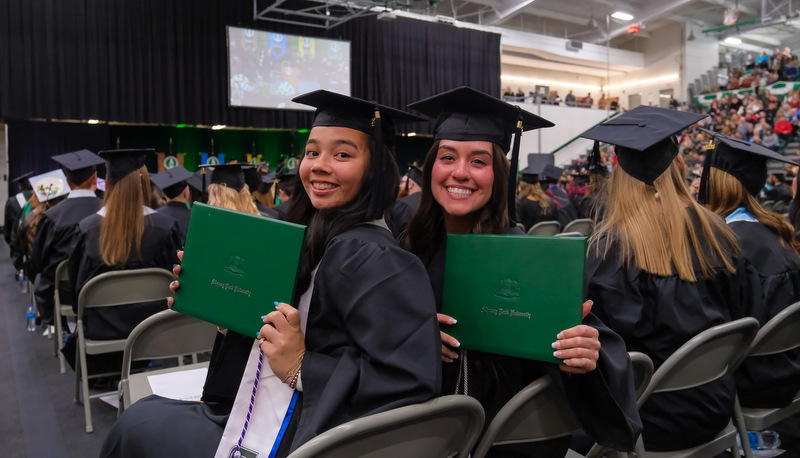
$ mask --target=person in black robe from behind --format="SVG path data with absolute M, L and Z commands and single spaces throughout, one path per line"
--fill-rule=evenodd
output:
M 118 270 L 131 270 L 151 267 L 169 269 L 177 262 L 177 251 L 180 247 L 180 232 L 177 222 L 172 218 L 157 212 L 146 206 L 150 199 L 150 179 L 144 164 L 145 154 L 154 150 L 111 150 L 98 153 L 106 160 L 107 177 L 104 206 L 97 212 L 82 220 L 75 235 L 75 248 L 69 259 L 70 281 L 73 292 L 72 309 L 77 313 L 79 292 L 89 280 L 103 273 Z M 166 308 L 166 299 L 116 307 L 85 310 L 83 319 L 85 336 L 90 339 L 105 340 L 126 338 L 133 328 L 146 318 Z M 94 358 L 89 364 L 89 372 L 99 372 L 100 365 L 115 370 L 120 370 L 121 352 Z M 63 350 L 67 361 L 74 365 L 76 335 L 71 335 Z M 126 234 L 123 228 L 130 230 L 138 225 L 142 232 L 138 239 L 133 231 Z
M 376 104 L 324 91 L 316 91 L 293 100 L 318 107 L 300 168 L 299 184 L 287 220 L 309 225 L 294 297 L 309 297 L 305 333 L 277 331 L 297 318 L 297 310 L 285 303 L 267 315 L 260 336 L 269 338 L 260 344 L 272 371 L 282 380 L 296 360 L 302 363 L 297 369 L 298 400 L 275 456 L 284 457 L 304 443 L 324 431 L 349 420 L 430 399 L 439 393 L 441 378 L 439 360 L 440 344 L 433 295 L 419 260 L 399 247 L 382 219 L 396 198 L 398 177 L 392 155 L 379 136 L 389 142 L 393 137 L 392 122 L 421 120 L 417 117 L 379 105 L 380 116 L 375 115 Z M 215 452 L 228 419 L 222 401 L 213 409 L 205 399 L 210 382 L 207 378 L 203 403 L 172 401 L 152 396 L 139 401 L 124 412 L 102 446 L 101 457 L 169 456 L 210 456 Z M 228 395 L 228 414 L 240 383 L 244 365 L 239 370 L 229 365 L 226 384 L 216 383 L 218 400 Z M 243 354 L 242 359 L 246 360 L 253 343 L 252 336 Z M 212 354 L 211 367 L 220 363 L 220 358 Z M 380 148 L 377 153 L 370 145 L 371 137 Z
M 711 149 L 706 150 L 706 164 L 699 194 L 700 202 L 726 220 L 730 228 L 736 233 L 745 259 L 757 271 L 763 297 L 753 309 L 745 310 L 745 315 L 755 317 L 762 326 L 780 312 L 800 299 L 800 242 L 795 239 L 793 227 L 780 215 L 762 208 L 755 197 L 766 181 L 767 159 L 792 163 L 782 155 L 762 146 L 713 132 L 707 131 L 712 137 Z M 800 348 L 779 354 L 747 358 L 735 374 L 739 399 L 742 407 L 761 408 L 780 408 L 790 404 L 800 389 Z
M 13 260 L 19 259 L 16 238 L 16 233 L 22 214 L 23 209 L 32 195 L 32 186 L 27 179 L 35 175 L 35 172 L 29 171 L 15 178 L 11 181 L 17 185 L 20 191 L 8 199 L 5 205 L 4 222 L 4 238 L 10 249 L 10 258 Z M 15 260 L 14 266 L 17 271 L 20 267 Z
M 277 182 L 275 186 L 277 193 L 276 197 L 280 203 L 271 209 L 271 216 L 284 220 L 286 219 L 286 215 L 291 206 L 291 201 L 295 194 L 300 191 L 296 188 L 298 184 L 297 179 L 297 169 L 284 168 L 276 174 L 276 178 Z
M 52 157 L 53 160 L 61 165 L 71 190 L 65 201 L 44 212 L 39 221 L 32 253 L 34 273 L 39 275 L 35 288 L 37 307 L 45 325 L 54 325 L 54 295 L 57 287 L 64 305 L 70 304 L 72 299 L 72 291 L 68 281 L 55 285 L 56 269 L 61 262 L 67 260 L 75 248 L 75 234 L 81 220 L 97 212 L 102 206 L 102 200 L 96 197 L 94 193 L 97 185 L 97 175 L 96 166 L 104 162 L 100 157 L 88 150 L 80 150 Z
M 549 121 L 470 88 L 461 87 L 408 106 L 436 120 L 433 146 L 428 152 L 423 167 L 423 189 L 419 209 L 409 224 L 405 241 L 406 247 L 425 263 L 436 299 L 437 310 L 441 310 L 444 278 L 447 233 L 467 233 L 523 235 L 514 225 L 514 191 L 508 189 L 516 174 L 517 148 L 512 151 L 511 167 L 506 159 L 512 132 L 519 136 L 522 130 L 553 126 Z M 632 450 L 642 426 L 637 412 L 631 365 L 622 340 L 589 312 L 591 306 L 589 302 L 584 304 L 583 324 L 563 331 L 554 345 L 556 357 L 565 361 L 562 365 L 462 349 L 446 330 L 458 317 L 438 316 L 442 331 L 443 395 L 465 392 L 480 401 L 486 414 L 487 427 L 506 402 L 523 388 L 543 375 L 549 375 L 565 394 L 584 430 L 597 442 L 621 450 Z M 534 443 L 494 446 L 489 451 L 490 457 L 563 457 L 567 452 L 571 437 L 566 437 Z
M 191 198 L 191 192 L 187 181 L 194 175 L 179 165 L 156 174 L 151 177 L 152 182 L 162 191 L 165 200 L 165 204 L 156 210 L 159 213 L 169 216 L 177 221 L 181 236 L 181 248 L 185 241 L 191 215 L 191 210 L 189 206 L 189 201 Z
M 558 221 L 558 209 L 555 203 L 542 189 L 539 183 L 539 177 L 543 171 L 534 169 L 530 161 L 528 167 L 521 171 L 520 182 L 518 186 L 519 197 L 516 203 L 516 213 L 517 219 L 525 228 L 526 232 L 537 223 L 545 221 Z
M 558 220 L 563 228 L 572 221 L 580 217 L 577 210 L 567 194 L 558 184 L 564 170 L 548 163 L 539 174 L 539 178 L 540 184 L 546 195 L 550 197 L 555 202 L 558 209 Z
M 595 302 L 594 309 L 600 319 L 623 338 L 629 351 L 643 352 L 650 357 L 656 369 L 683 344 L 705 329 L 739 318 L 758 299 L 759 285 L 745 265 L 734 234 L 719 217 L 696 203 L 687 190 L 676 140 L 672 136 L 707 115 L 642 106 L 584 133 L 583 137 L 614 144 L 619 162 L 608 181 L 604 220 L 589 240 L 585 275 L 589 295 Z M 645 428 L 642 435 L 645 450 L 660 451 L 679 450 L 699 445 L 713 439 L 731 421 L 736 391 L 732 375 L 728 374 L 715 381 L 690 389 L 652 394 L 639 411 Z
M 398 236 L 404 232 L 409 221 L 418 208 L 421 188 L 422 170 L 411 164 L 405 176 L 401 178 L 399 197 L 393 207 L 391 214 L 391 221 L 394 232 Z

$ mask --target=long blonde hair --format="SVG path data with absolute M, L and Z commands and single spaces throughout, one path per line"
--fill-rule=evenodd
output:
M 553 203 L 549 196 L 547 196 L 538 183 L 534 184 L 520 181 L 518 189 L 520 199 L 527 199 L 529 196 L 535 198 L 533 200 L 538 201 L 544 215 L 545 214 L 550 214 Z
M 208 187 L 208 204 L 214 206 L 256 215 L 261 215 L 253 201 L 246 183 L 240 192 L 221 184 L 210 184 Z
M 656 179 L 652 185 L 648 185 L 632 177 L 620 167 L 616 167 L 607 183 L 607 197 L 604 219 L 589 241 L 599 255 L 599 240 L 606 238 L 605 250 L 602 256 L 607 256 L 612 246 L 618 246 L 622 262 L 629 266 L 635 266 L 646 272 L 662 276 L 671 276 L 675 270 L 682 280 L 697 281 L 693 265 L 693 253 L 699 262 L 703 277 L 711 277 L 720 266 L 731 272 L 736 271 L 732 258 L 740 253 L 736 236 L 720 217 L 696 203 L 690 196 L 680 173 L 678 163 L 674 160 L 668 170 Z M 698 222 L 693 221 L 687 209 L 695 210 Z
M 101 258 L 106 265 L 122 268 L 126 265 L 132 249 L 136 252 L 137 257 L 141 258 L 141 240 L 144 234 L 145 224 L 145 217 L 143 209 L 151 200 L 151 190 L 149 176 L 146 167 L 142 167 L 137 171 L 132 172 L 115 183 L 107 182 L 104 199 L 105 215 L 102 219 L 99 242 Z
M 738 208 L 743 207 L 756 219 L 777 235 L 783 247 L 791 250 L 800 256 L 800 242 L 795 239 L 794 230 L 789 222 L 781 215 L 764 209 L 738 179 L 726 172 L 715 168 L 710 168 L 708 179 L 708 195 L 706 207 L 717 214 L 726 217 Z

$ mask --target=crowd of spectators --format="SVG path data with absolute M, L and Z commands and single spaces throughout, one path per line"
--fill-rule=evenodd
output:
M 522 88 L 518 88 L 516 92 L 509 86 L 502 90 L 502 99 L 508 102 L 524 102 L 587 108 L 592 108 L 596 102 L 589 91 L 584 97 L 578 97 L 574 95 L 572 90 L 562 99 L 557 90 L 550 90 L 548 93 L 531 91 L 526 95 Z M 602 92 L 600 98 L 597 102 L 597 109 L 608 109 L 615 111 L 619 109 L 619 97 L 606 98 Z

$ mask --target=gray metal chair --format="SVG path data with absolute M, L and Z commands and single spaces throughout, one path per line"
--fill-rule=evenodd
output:
M 652 361 L 646 354 L 638 352 L 627 352 L 632 362 L 634 381 L 634 385 L 636 393 L 638 399 L 642 394 L 649 384 L 654 373 L 654 366 Z
M 348 422 L 323 433 L 306 443 L 290 454 L 288 458 L 350 458 L 354 457 L 369 458 L 400 457 L 431 458 L 457 457 L 466 458 L 480 433 L 484 422 L 484 412 L 479 402 L 471 397 L 463 395 L 450 395 L 433 399 L 424 403 L 402 407 Z
M 641 407 L 653 393 L 682 390 L 699 386 L 717 379 L 736 368 L 743 359 L 760 326 L 755 318 L 748 317 L 709 328 L 688 341 L 672 354 L 658 369 L 638 400 L 638 406 Z M 644 449 L 641 436 L 636 445 L 636 453 L 639 458 L 649 457 L 654 458 L 679 457 L 712 457 L 731 447 L 735 456 L 739 455 L 736 437 L 737 430 L 731 421 L 715 438 L 704 444 L 689 449 L 663 452 L 651 452 Z
M 594 225 L 592 220 L 588 218 L 579 218 L 581 219 L 576 219 L 570 222 L 563 228 L 562 232 L 566 233 L 571 232 L 577 232 L 581 233 L 584 237 L 588 237 L 592 234 L 594 229 Z
M 557 237 L 585 237 L 582 233 L 578 232 L 561 232 L 557 234 L 554 235 Z
M 541 236 L 553 236 L 559 233 L 561 229 L 560 223 L 556 221 L 543 221 L 533 225 L 527 232 L 528 235 Z
M 134 328 L 125 343 L 123 357 L 121 379 L 119 387 L 119 413 L 138 400 L 152 393 L 146 377 L 153 374 L 153 371 L 131 375 L 131 365 L 133 361 L 171 358 L 176 357 L 181 361 L 184 355 L 194 354 L 194 364 L 175 367 L 157 372 L 164 373 L 189 370 L 207 366 L 207 364 L 197 363 L 195 354 L 212 350 L 217 331 L 214 325 L 196 318 L 170 310 L 165 310 L 147 318 Z
M 77 320 L 78 342 L 76 360 L 76 380 L 75 401 L 80 402 L 82 390 L 87 434 L 93 432 L 91 420 L 91 398 L 101 397 L 115 392 L 97 394 L 89 396 L 88 379 L 102 376 L 119 375 L 119 373 L 87 374 L 86 355 L 95 355 L 123 351 L 127 339 L 103 340 L 93 340 L 85 338 L 83 326 L 83 316 L 85 309 L 111 307 L 161 299 L 173 295 L 168 286 L 175 278 L 172 273 L 164 269 L 154 268 L 107 272 L 93 278 L 86 283 L 79 293 Z
M 523 389 L 506 403 L 491 422 L 471 458 L 484 458 L 492 446 L 518 443 L 535 442 L 567 436 L 581 429 L 581 425 L 575 417 L 567 400 L 548 375 L 536 380 Z
M 747 357 L 771 355 L 791 350 L 800 347 L 800 302 L 797 302 L 783 310 L 765 324 L 758 332 L 747 353 Z M 737 427 L 741 430 L 753 430 L 760 431 L 788 417 L 800 412 L 800 392 L 798 392 L 791 403 L 787 406 L 782 408 L 741 408 L 737 397 L 735 408 Z M 746 453 L 748 447 L 744 446 Z M 746 457 L 751 458 L 752 455 Z
M 66 373 L 65 358 L 60 350 L 63 346 L 63 340 L 64 338 L 62 328 L 63 324 L 62 317 L 76 317 L 71 304 L 71 298 L 61 298 L 59 286 L 62 282 L 69 282 L 69 277 L 68 260 L 63 260 L 57 267 L 55 275 L 54 301 L 55 329 L 56 337 L 54 342 L 55 356 L 58 356 L 60 367 L 60 373 Z

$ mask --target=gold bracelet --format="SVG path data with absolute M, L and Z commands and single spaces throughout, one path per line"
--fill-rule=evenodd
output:
M 292 379 L 288 385 L 292 390 L 296 389 L 297 383 L 298 382 L 301 371 L 299 369 L 298 371 L 294 373 Z
M 291 379 L 295 378 L 297 372 L 299 372 L 302 362 L 305 351 L 300 355 L 298 360 L 290 370 L 284 379 L 282 379 L 282 383 L 290 383 Z

